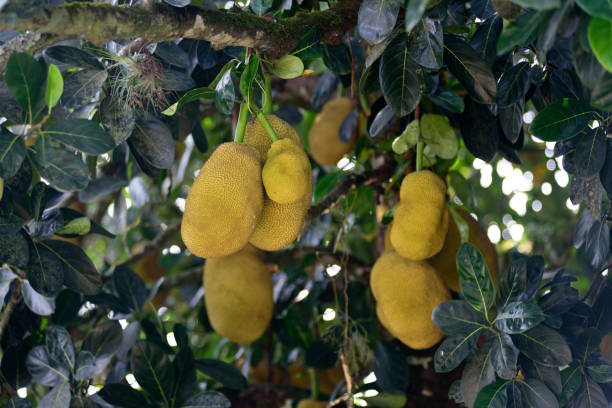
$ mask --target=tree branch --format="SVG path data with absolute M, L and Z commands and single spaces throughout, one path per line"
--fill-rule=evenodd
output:
M 0 320 L 0 339 L 1 339 L 5 329 L 9 322 L 12 314 L 16 306 L 21 300 L 21 281 L 18 281 L 12 292 L 11 298 L 7 304 Z
M 149 244 L 145 245 L 143 249 L 139 253 L 135 254 L 130 257 L 119 265 L 123 266 L 128 266 L 137 262 L 143 259 L 153 255 L 158 252 L 162 250 L 165 245 L 180 231 L 181 224 L 180 222 L 176 224 L 168 227 L 156 237 L 154 241 Z
M 176 8 L 166 4 L 155 3 L 151 8 L 123 7 L 102 3 L 78 2 L 42 7 L 32 18 L 0 19 L 0 30 L 27 30 L 47 36 L 47 41 L 56 36 L 84 39 L 98 45 L 104 44 L 111 40 L 143 37 L 152 42 L 156 42 L 178 38 L 189 38 L 207 40 L 217 49 L 232 45 L 256 48 L 272 57 L 276 57 L 286 54 L 296 46 L 300 38 L 312 28 L 317 27 L 322 34 L 324 42 L 337 43 L 341 41 L 345 32 L 355 25 L 361 0 L 340 0 L 324 11 L 300 12 L 292 17 L 275 21 L 246 12 L 240 11 L 203 10 L 195 7 Z
M 45 47 L 67 38 L 66 36 L 34 32 L 28 32 L 28 33 L 17 36 L 8 41 L 0 47 L 0 72 L 4 71 L 10 55 L 14 52 L 22 52 L 32 54 L 39 51 Z

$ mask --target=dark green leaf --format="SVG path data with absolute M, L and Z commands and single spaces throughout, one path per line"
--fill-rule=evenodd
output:
M 56 368 L 52 366 L 49 360 L 45 346 L 36 346 L 29 351 L 26 361 L 26 366 L 33 379 L 40 384 L 52 387 L 58 384 L 63 383 L 69 380 L 69 371 L 63 367 Z
M 472 407 L 480 390 L 489 384 L 495 381 L 496 377 L 494 368 L 491 361 L 492 347 L 480 347 L 474 354 L 470 360 L 466 364 L 461 377 L 461 392 L 465 402 L 468 407 Z
M 231 113 L 233 104 L 234 104 L 235 94 L 234 86 L 231 75 L 231 69 L 227 70 L 215 87 L 215 96 L 214 98 L 217 109 L 222 113 L 228 115 Z
M 483 330 L 479 328 L 466 335 L 456 335 L 446 338 L 438 348 L 434 356 L 434 367 L 436 372 L 440 373 L 452 371 L 464 361 L 473 350 L 476 344 L 478 337 Z
M 93 55 L 86 51 L 79 48 L 59 45 L 46 48 L 44 52 L 47 56 L 63 64 L 83 68 L 100 71 L 104 69 L 104 65 Z
M 464 243 L 459 249 L 456 257 L 462 296 L 473 308 L 486 314 L 486 313 L 493 303 L 495 299 L 495 293 L 493 283 L 488 269 L 483 256 L 477 248 L 472 243 Z
M 135 113 L 129 104 L 117 98 L 111 96 L 107 96 L 101 101 L 99 110 L 101 122 L 112 138 L 115 144 L 119 145 L 130 137 L 133 131 L 136 122 Z
M 37 314 L 42 316 L 46 316 L 50 315 L 54 312 L 55 308 L 55 302 L 53 297 L 47 297 L 40 294 L 34 290 L 28 281 L 23 281 L 22 292 L 24 301 L 29 309 L 33 312 Z
M 207 391 L 196 395 L 192 397 L 181 405 L 181 408 L 230 408 L 231 404 L 230 400 L 222 394 L 216 391 Z
M 70 408 L 71 394 L 70 385 L 67 380 L 57 385 L 48 393 L 41 399 L 37 407 L 40 408 Z
M 587 369 L 589 376 L 595 381 L 599 383 L 606 383 L 612 381 L 612 365 L 594 365 L 592 366 L 588 366 Z
M 25 269 L 30 261 L 30 255 L 28 243 L 26 239 L 26 234 L 18 230 L 16 233 L 0 234 L 0 263 L 3 264 L 5 263 L 20 268 Z
M 372 138 L 376 138 L 384 134 L 395 120 L 396 116 L 394 110 L 390 105 L 387 105 L 379 111 L 374 118 L 370 127 L 369 132 L 369 136 Z
M 252 85 L 257 75 L 259 68 L 259 56 L 252 54 L 247 62 L 241 75 L 239 86 L 243 97 L 246 99 L 247 103 L 249 103 L 252 97 L 253 92 Z
M 543 321 L 545 317 L 542 311 L 537 304 L 530 302 L 515 301 L 508 303 L 499 311 L 495 321 L 495 324 L 498 329 L 506 333 L 513 334 L 521 333 L 535 327 Z
M 606 77 L 610 77 L 610 74 L 606 75 L 606 69 L 600 64 L 595 56 L 591 51 L 589 46 L 586 51 L 579 45 L 573 48 L 574 59 L 573 64 L 577 75 L 584 86 L 592 89 L 596 87 L 596 85 Z
M 160 77 L 157 81 L 156 85 L 160 88 L 164 90 L 171 91 L 186 91 L 191 89 L 197 86 L 195 82 L 191 77 L 186 74 L 182 72 L 171 69 L 165 69 Z
M 480 24 L 476 31 L 470 40 L 470 46 L 475 49 L 482 58 L 491 66 L 497 55 L 497 42 L 502 31 L 503 25 L 503 18 L 498 15 L 493 15 Z
M 8 179 L 13 176 L 19 169 L 25 156 L 26 150 L 25 142 L 21 136 L 12 133 L 4 127 L 0 127 L 0 178 Z
M 448 335 L 463 334 L 468 334 L 479 328 L 485 328 L 489 327 L 483 313 L 477 311 L 465 301 L 461 300 L 451 300 L 442 303 L 435 307 L 432 313 L 432 320 L 441 331 Z
M 117 320 L 109 320 L 91 330 L 87 335 L 82 344 L 82 351 L 88 351 L 97 359 L 103 359 L 113 355 L 116 351 L 122 339 L 122 329 Z
M 596 111 L 587 104 L 579 100 L 571 99 L 567 99 L 557 100 L 538 113 L 533 122 L 530 129 L 534 136 L 546 141 L 561 141 L 575 136 L 586 129 L 589 123 L 597 118 Z
M 195 362 L 193 354 L 189 346 L 181 347 L 181 348 L 174 358 L 173 364 L 175 376 L 173 387 L 173 394 L 178 402 L 183 401 L 192 395 L 197 381 Z M 175 337 L 177 333 L 175 325 L 175 335 Z
M 478 53 L 468 44 L 461 38 L 452 34 L 444 34 L 444 60 L 451 72 L 464 87 L 476 102 L 490 104 L 496 102 L 497 83 L 491 69 Z
M 347 45 L 343 43 L 334 45 L 331 45 L 323 43 L 323 60 L 326 66 L 337 75 L 343 75 L 350 74 L 352 63 L 349 50 Z
M 317 110 L 321 109 L 324 104 L 329 100 L 332 94 L 336 90 L 339 80 L 339 78 L 330 70 L 326 70 L 317 81 L 314 87 L 311 97 L 310 102 L 313 109 Z
M 191 65 L 191 61 L 188 53 L 182 48 L 177 44 L 171 41 L 164 41 L 156 43 L 155 51 L 154 55 L 162 60 L 167 63 L 180 68 L 189 68 Z
M 50 365 L 58 370 L 65 369 L 66 371 L 73 372 L 75 365 L 75 352 L 71 337 L 67 330 L 61 326 L 53 325 L 48 328 L 45 340 L 47 355 Z
M 348 143 L 351 139 L 357 128 L 358 124 L 359 113 L 357 109 L 353 109 L 344 119 L 342 122 L 338 132 L 338 136 L 341 142 Z
M 531 378 L 527 378 L 519 382 L 519 384 L 525 405 L 529 407 L 559 408 L 557 398 L 547 386 L 539 380 Z
M 465 110 L 465 106 L 462 98 L 455 93 L 447 90 L 443 90 L 433 95 L 426 96 L 435 104 L 443 108 L 448 110 L 453 113 L 461 113 Z
M 143 392 L 137 390 L 126 384 L 106 384 L 98 393 L 103 400 L 110 404 L 127 408 L 147 406 L 148 402 Z
M 76 361 L 75 374 L 75 379 L 80 381 L 81 380 L 92 378 L 95 376 L 96 368 L 96 362 L 94 356 L 90 352 L 86 351 L 81 351 L 78 355 Z
M 491 361 L 498 376 L 504 379 L 511 379 L 515 377 L 517 370 L 517 361 L 519 353 L 518 349 L 514 345 L 511 338 L 508 334 L 498 332 L 492 337 L 491 352 Z
M 27 356 L 30 349 L 28 345 L 24 342 L 19 342 L 3 348 L 3 354 L 0 367 L 2 371 L 3 379 L 15 389 L 18 389 L 27 386 L 32 379 L 32 377 L 27 368 Z
M 589 176 L 599 172 L 603 167 L 606 157 L 606 137 L 605 132 L 601 127 L 589 130 L 585 133 L 578 136 L 578 141 L 574 155 L 575 167 L 574 174 L 581 176 Z
M 305 362 L 309 367 L 317 369 L 327 369 L 333 367 L 338 362 L 338 355 L 335 347 L 331 344 L 322 340 L 318 339 L 312 342 L 306 350 L 305 357 Z
M 516 381 L 511 381 L 507 388 L 508 402 L 507 408 L 524 408 L 521 389 Z
M 524 98 L 530 85 L 530 64 L 527 62 L 522 62 L 504 71 L 499 81 L 497 87 L 497 102 L 500 107 L 506 107 L 515 103 Z
M 70 191 L 81 190 L 87 187 L 89 182 L 87 166 L 79 156 L 74 153 L 59 147 L 46 147 L 46 152 L 42 152 L 40 147 L 36 150 L 37 144 L 34 148 L 30 148 L 33 152 L 33 159 L 41 175 L 55 188 L 61 191 Z
M 361 37 L 371 45 L 377 44 L 390 35 L 395 25 L 399 13 L 399 9 L 402 4 L 400 0 L 365 0 L 361 5 L 359 10 L 358 17 L 357 29 Z
M 107 133 L 103 129 L 98 123 L 84 119 L 74 119 L 70 118 L 53 123 L 42 132 L 47 136 L 49 136 L 61 142 L 74 147 L 89 154 L 97 155 L 102 154 L 107 152 L 115 147 L 115 140 Z
M 612 112 L 612 74 L 607 72 L 602 76 L 600 80 L 596 82 L 593 89 L 591 93 L 591 98 L 590 103 L 594 106 L 600 109 L 604 110 L 608 112 Z
M 408 56 L 420 65 L 428 69 L 437 70 L 442 66 L 443 54 L 443 30 L 441 24 L 437 21 L 426 18 L 419 23 L 414 31 L 410 34 L 408 42 Z
M 612 72 L 612 20 L 605 18 L 591 18 L 588 28 L 588 40 L 593 52 L 603 67 L 605 67 L 608 71 Z
M 515 20 L 510 22 L 505 26 L 497 43 L 497 54 L 500 55 L 504 54 L 512 50 L 515 46 L 520 45 L 524 46 L 534 41 L 542 22 L 547 18 L 548 14 L 547 12 L 539 12 L 532 10 L 526 10 Z
M 610 231 L 606 222 L 595 221 L 591 227 L 587 235 L 585 249 L 591 264 L 594 268 L 598 268 L 600 266 L 607 260 L 610 249 Z
M 129 306 L 131 310 L 137 311 L 141 309 L 146 298 L 146 288 L 143 280 L 129 268 L 123 266 L 119 266 L 115 270 L 113 275 L 115 287 L 119 296 L 124 303 Z
M 247 388 L 247 383 L 246 379 L 238 369 L 232 365 L 219 360 L 209 359 L 200 359 L 195 361 L 195 367 L 201 372 L 219 382 L 224 386 L 231 389 L 243 390 Z
M 506 388 L 510 381 L 498 380 L 484 387 L 479 393 L 474 403 L 473 408 L 506 408 L 508 398 Z
M 507 140 L 511 143 L 516 143 L 520 137 L 523 129 L 524 99 L 520 99 L 518 102 L 504 107 L 498 107 L 499 116 L 499 120 L 503 132 Z
M 156 398 L 162 400 L 167 405 L 171 398 L 171 394 L 174 377 L 174 369 L 169 358 L 160 347 L 150 342 L 141 340 L 137 342 L 132 351 L 131 358 L 131 369 L 140 386 Z
M 428 1 L 429 0 L 408 0 L 405 4 L 405 17 L 404 21 L 405 25 L 405 31 L 410 32 L 414 28 L 421 18 L 425 11 Z
M 10 408 L 30 408 L 32 407 L 29 401 L 26 399 L 16 396 L 10 399 L 5 407 Z
M 576 0 L 576 3 L 586 12 L 592 16 L 601 18 L 606 19 L 612 19 L 612 3 L 608 0 Z
M 303 60 L 310 60 L 322 57 L 322 51 L 320 45 L 321 33 L 316 26 L 310 29 L 300 40 L 297 45 L 293 54 L 297 56 Z
M 498 126 L 496 117 L 492 114 L 486 106 L 475 102 L 468 98 L 465 110 L 461 117 L 460 126 L 461 124 L 461 133 L 465 144 L 468 150 L 476 157 L 485 161 L 489 162 L 495 157 L 501 137 L 498 132 Z
M 174 161 L 175 151 L 175 145 L 170 131 L 164 123 L 152 115 L 145 115 L 147 116 L 137 119 L 133 135 L 127 140 L 131 151 L 137 153 L 139 157 L 149 165 L 159 169 L 166 169 L 171 167 Z
M 540 325 L 526 332 L 512 336 L 513 341 L 520 351 L 532 360 L 546 366 L 558 367 L 566 365 L 570 363 L 572 359 L 571 352 L 567 343 L 558 332 L 543 325 Z
M 422 70 L 415 61 L 408 57 L 408 47 L 407 36 L 400 32 L 388 45 L 382 55 L 379 68 L 380 84 L 384 97 L 387 103 L 398 116 L 405 116 L 412 112 L 418 103 L 421 95 L 420 72 Z
M 560 0 L 510 0 L 514 3 L 521 6 L 526 8 L 530 8 L 538 10 L 546 10 L 553 9 L 559 7 L 561 3 Z
M 61 259 L 46 247 L 34 242 L 30 248 L 30 259 L 26 275 L 33 288 L 39 293 L 46 296 L 52 296 L 56 294 L 63 284 L 65 267 Z
M 17 101 L 27 115 L 28 121 L 32 121 L 35 114 L 35 107 L 38 103 L 39 98 L 45 77 L 41 64 L 28 54 L 15 52 L 10 56 L 6 65 L 5 82 L 13 96 Z
M 582 360 L 583 364 L 591 357 L 594 353 L 599 351 L 599 346 L 601 342 L 603 335 L 598 329 L 590 327 L 583 331 L 578 338 L 578 340 L 573 343 L 574 354 L 576 358 Z
M 524 377 L 537 379 L 544 383 L 557 397 L 560 397 L 562 393 L 562 381 L 559 369 L 556 367 L 550 367 L 544 366 L 522 356 L 521 355 L 520 362 L 522 372 Z
M 81 297 L 79 294 L 68 289 L 64 289 L 56 296 L 55 300 L 57 307 L 52 316 L 51 319 L 55 324 L 67 326 L 80 320 L 78 313 L 83 302 Z M 52 297 L 47 299 L 53 299 Z
M 93 180 L 88 184 L 87 188 L 79 192 L 79 201 L 86 203 L 92 202 L 97 200 L 104 196 L 106 196 L 117 192 L 127 185 L 127 181 L 125 179 L 107 176 L 104 176 L 98 179 Z
M 606 397 L 601 388 L 597 383 L 588 377 L 585 377 L 581 387 L 575 394 L 573 398 L 574 404 L 575 407 L 586 408 L 604 408 L 608 407 L 608 403 Z
M 60 100 L 61 104 L 67 108 L 78 108 L 92 102 L 94 98 L 98 95 L 108 76 L 105 70 L 100 71 L 96 70 L 85 69 L 74 73 L 64 79 L 64 91 Z
M 378 342 L 374 346 L 374 360 L 372 368 L 376 376 L 376 384 L 380 387 L 383 392 L 396 393 L 404 392 L 409 384 L 410 378 L 410 367 L 404 354 L 399 350 L 386 343 Z

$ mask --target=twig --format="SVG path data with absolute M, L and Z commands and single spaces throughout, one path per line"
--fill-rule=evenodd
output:
M 154 241 L 149 244 L 145 245 L 143 249 L 139 253 L 135 254 L 130 257 L 119 265 L 123 266 L 127 266 L 137 262 L 142 259 L 153 255 L 163 249 L 167 242 L 171 240 L 180 230 L 180 223 L 176 224 L 168 227 L 161 233 L 156 237 Z
M 21 281 L 18 281 L 14 288 L 10 299 L 6 306 L 1 319 L 0 320 L 0 339 L 1 339 L 5 329 L 9 322 L 12 314 L 16 306 L 21 300 Z
M 159 289 L 160 292 L 169 290 L 178 287 L 194 283 L 201 282 L 202 278 L 202 273 L 203 269 L 202 266 L 186 269 L 179 273 L 168 276 L 161 285 Z
M 350 85 L 351 93 L 351 98 L 355 99 L 355 59 L 353 50 L 351 42 L 350 32 L 347 32 L 348 45 L 350 53 L 351 59 L 351 87 Z
M 348 400 L 349 399 L 349 395 L 347 394 L 345 394 L 328 403 L 327 408 L 330 408 L 340 404 L 343 402 Z
M 601 274 L 612 267 L 612 262 L 610 262 L 596 273 L 593 278 L 590 288 L 581 300 L 584 301 L 590 297 L 600 292 L 601 287 L 606 280 L 606 277 Z
M 354 407 L 353 394 L 353 383 L 349 365 L 346 356 L 350 346 L 349 327 L 349 309 L 348 286 L 349 282 L 348 277 L 348 268 L 345 261 L 343 264 L 343 268 L 344 286 L 343 290 L 344 300 L 344 334 L 343 332 L 344 340 L 344 349 L 340 356 L 343 371 L 347 389 L 347 406 L 350 408 Z

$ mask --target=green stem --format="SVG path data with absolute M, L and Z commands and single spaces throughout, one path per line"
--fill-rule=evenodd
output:
M 270 74 L 266 73 L 263 75 L 264 79 L 264 88 L 262 108 L 265 115 L 273 114 L 272 100 L 271 87 L 271 79 Z
M 316 400 L 317 399 L 319 394 L 318 383 L 318 374 L 317 374 L 315 369 L 311 368 L 309 368 L 310 379 L 311 385 L 311 398 Z
M 234 142 L 239 143 L 243 142 L 245 130 L 247 122 L 248 114 L 248 108 L 247 103 L 243 101 L 240 106 L 240 109 L 234 137 Z
M 277 141 L 278 137 L 276 133 L 267 120 L 262 112 L 258 112 L 257 115 L 257 119 L 262 125 L 272 140 L 273 141 Z
M 370 111 L 370 107 L 368 106 L 368 102 L 364 93 L 360 91 L 358 92 L 359 98 L 359 99 L 362 109 L 364 112 L 368 112 Z
M 337 97 L 340 98 L 344 97 L 344 94 L 345 90 L 344 86 L 341 81 L 338 86 Z
M 416 171 L 421 171 L 423 168 L 423 159 L 424 141 L 420 140 L 417 143 L 417 150 L 416 155 L 417 153 L 416 162 Z

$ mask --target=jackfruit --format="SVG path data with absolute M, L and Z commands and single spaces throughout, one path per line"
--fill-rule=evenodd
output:
M 196 255 L 205 258 L 217 258 L 237 252 L 247 244 L 254 230 L 263 208 L 263 186 L 261 176 L 261 165 L 257 151 L 251 146 L 231 142 L 219 145 L 202 167 L 187 196 L 181 228 L 182 237 L 188 249 Z
M 158 253 L 140 260 L 134 267 L 135 272 L 146 282 L 155 282 L 160 278 L 165 275 L 165 269 L 159 265 L 159 261 L 161 253 Z
M 297 408 L 324 408 L 327 406 L 327 402 L 323 401 L 319 401 L 314 399 L 303 399 L 298 403 Z
M 431 257 L 442 249 L 448 227 L 448 215 L 445 202 L 446 188 L 444 181 L 431 171 L 425 170 L 408 174 L 404 179 L 400 188 L 400 201 L 395 210 L 390 239 L 395 250 L 403 257 L 412 260 L 423 260 Z
M 345 119 L 354 109 L 353 101 L 349 98 L 342 97 L 330 100 L 323 107 L 317 116 L 309 132 L 309 142 L 310 154 L 316 162 L 322 165 L 335 166 L 344 155 L 352 151 L 359 134 L 360 125 L 357 126 L 350 140 L 345 143 L 340 140 L 339 135 L 340 127 Z
M 382 324 L 395 337 L 413 349 L 428 349 L 440 341 L 443 335 L 431 320 L 432 311 L 439 304 L 450 299 L 450 294 L 438 272 L 425 261 L 412 261 L 404 258 L 394 251 L 390 251 L 385 253 L 377 260 L 372 269 L 370 279 L 370 286 L 377 303 L 377 314 Z
M 306 365 L 295 362 L 284 368 L 276 366 L 270 367 L 270 378 L 268 378 L 268 371 L 265 362 L 261 361 L 257 366 L 251 368 L 250 377 L 258 384 L 268 383 L 277 384 L 289 384 L 298 388 L 307 389 L 311 389 L 311 382 L 309 373 Z M 344 377 L 342 368 L 339 364 L 335 366 L 327 369 L 320 369 L 316 370 L 320 392 L 324 394 L 331 394 L 337 385 Z
M 272 144 L 272 140 L 263 126 L 257 119 L 255 121 L 247 123 L 243 140 L 244 144 L 254 147 L 259 154 L 262 163 L 266 161 L 269 150 Z M 279 139 L 289 138 L 299 146 L 302 147 L 302 143 L 298 134 L 292 126 L 288 123 L 274 115 L 265 115 L 266 119 L 274 130 Z
M 207 259 L 204 268 L 203 284 L 205 291 L 205 304 L 209 320 L 214 330 L 221 335 L 236 343 L 245 344 L 252 342 L 260 337 L 265 331 L 271 320 L 273 309 L 273 284 L 271 275 L 259 254 L 255 252 L 248 247 L 234 254 L 224 257 Z
M 456 262 L 456 255 L 461 244 L 461 236 L 457 225 L 454 218 L 447 209 L 449 216 L 449 223 L 448 230 L 442 250 L 428 261 L 440 274 L 444 280 L 448 288 L 458 293 L 461 291 L 459 281 Z M 456 209 L 457 213 L 465 220 L 468 225 L 469 230 L 468 241 L 477 247 L 482 254 L 484 258 L 492 278 L 494 282 L 498 274 L 498 264 L 497 253 L 495 247 L 488 238 L 486 231 L 474 218 L 464 211 L 460 209 Z
M 281 204 L 286 204 L 293 203 L 303 198 L 307 193 L 309 183 L 312 178 L 312 173 L 308 158 L 302 148 L 289 139 L 279 139 L 272 144 L 268 152 L 267 158 L 262 171 L 262 177 L 266 193 L 269 198 L 274 201 Z

